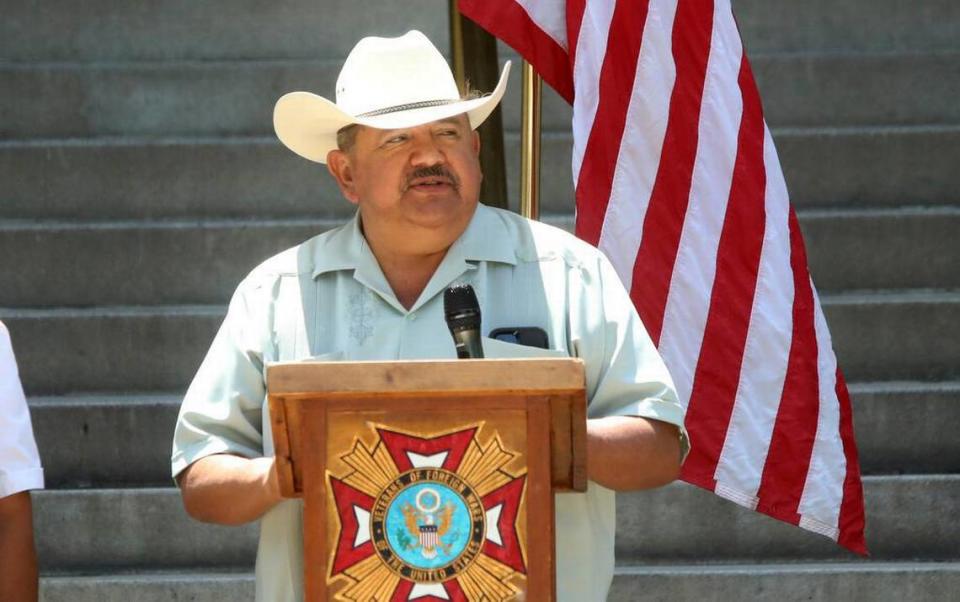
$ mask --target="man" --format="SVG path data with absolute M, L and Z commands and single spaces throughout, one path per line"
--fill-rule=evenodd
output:
M 589 401 L 588 444 L 589 492 L 557 496 L 558 599 L 577 602 L 605 599 L 613 570 L 614 491 L 660 486 L 676 478 L 684 446 L 681 410 L 669 378 L 613 270 L 599 252 L 563 232 L 478 203 L 480 182 L 478 125 L 489 115 L 504 94 L 509 64 L 491 96 L 462 101 L 445 59 L 420 32 L 411 32 L 399 38 L 364 38 L 349 54 L 337 82 L 335 103 L 306 92 L 289 93 L 278 101 L 273 122 L 280 140 L 294 152 L 327 166 L 347 200 L 358 206 L 358 216 L 345 226 L 319 236 L 260 265 L 238 287 L 225 320 L 184 401 L 175 436 L 172 463 L 188 513 L 201 520 L 233 525 L 261 518 L 261 537 L 257 566 L 257 600 L 284 601 L 302 599 L 302 525 L 299 502 L 280 499 L 264 402 L 264 368 L 267 362 L 303 359 L 408 359 L 456 357 L 442 314 L 442 291 L 452 283 L 471 283 L 481 301 L 484 333 L 496 327 L 535 326 L 547 332 L 552 354 L 574 355 L 585 360 Z M 487 356 L 519 354 L 518 346 L 486 340 Z
M 0 321 L 0 600 L 14 602 L 35 602 L 38 597 L 38 578 L 33 529 L 30 490 L 44 488 L 43 474 L 33 433 L 29 413 L 6 326 Z

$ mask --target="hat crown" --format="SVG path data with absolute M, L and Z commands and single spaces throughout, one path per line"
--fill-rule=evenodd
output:
M 412 30 L 402 36 L 394 38 L 366 37 L 359 41 L 347 57 L 336 83 L 336 104 L 343 110 L 354 115 L 358 115 L 411 104 L 443 100 L 455 100 L 459 98 L 459 92 L 449 66 L 440 52 L 420 31 Z

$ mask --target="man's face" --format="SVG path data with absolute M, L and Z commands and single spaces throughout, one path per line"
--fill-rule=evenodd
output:
M 376 253 L 378 247 L 395 253 L 434 253 L 446 250 L 466 228 L 476 208 L 482 177 L 478 161 L 479 139 L 465 115 L 458 116 L 405 129 L 383 130 L 359 126 L 353 146 L 346 152 L 335 150 L 328 155 L 327 164 L 346 198 L 359 206 L 365 235 Z

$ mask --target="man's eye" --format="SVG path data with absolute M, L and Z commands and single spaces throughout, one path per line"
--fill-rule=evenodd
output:
M 406 136 L 402 135 L 399 135 L 388 138 L 385 142 L 385 144 L 394 144 L 403 142 L 406 138 Z
M 460 133 L 456 130 L 453 129 L 449 130 L 444 130 L 440 132 L 440 135 L 445 136 L 458 136 L 459 134 Z

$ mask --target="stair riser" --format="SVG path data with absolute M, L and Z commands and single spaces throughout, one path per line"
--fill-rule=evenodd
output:
M 337 221 L 300 221 L 275 223 L 229 222 L 214 224 L 143 225 L 132 224 L 114 227 L 11 227 L 0 233 L 0 254 L 10 267 L 0 272 L 0 307 L 33 307 L 225 303 L 240 280 L 261 261 L 332 227 Z M 960 256 L 960 211 L 954 213 L 824 214 L 801 216 L 812 274 L 820 290 L 928 288 L 960 288 L 960 273 L 953 259 Z M 560 225 L 571 228 L 572 218 L 561 220 Z
M 905 600 L 948 600 L 960 587 L 960 573 L 955 566 L 914 569 L 863 571 L 845 570 L 841 567 L 803 569 L 802 565 L 793 570 L 776 571 L 753 565 L 727 571 L 705 567 L 699 572 L 670 573 L 668 568 L 661 573 L 634 575 L 618 573 L 608 598 L 608 602 L 640 602 L 668 600 L 695 600 L 699 602 L 728 602 L 734 600 L 771 601 L 794 600 L 807 600 L 863 602 L 901 602 Z
M 211 308 L 200 313 L 190 310 L 175 314 L 140 313 L 136 315 L 68 313 L 0 313 L 10 330 L 19 359 L 22 380 L 28 392 L 35 395 L 90 391 L 181 391 L 185 389 L 200 363 L 222 319 L 222 309 Z M 960 378 L 960 302 L 914 302 L 902 301 L 855 304 L 826 302 L 824 307 L 841 367 L 849 380 L 948 380 Z
M 11 0 L 5 8 L 5 18 L 0 24 L 0 56 L 12 60 L 75 60 L 284 57 L 308 58 L 345 55 L 363 34 L 398 35 L 411 28 L 423 29 L 440 48 L 447 48 L 447 6 L 424 0 L 406 2 L 401 20 L 393 5 L 366 0 L 318 5 L 307 0 L 288 0 L 267 4 L 250 0 L 227 3 L 220 1 L 198 3 L 179 0 L 161 5 L 146 3 L 121 4 L 113 0 L 92 0 L 79 13 L 68 0 L 46 1 L 41 13 L 30 0 Z M 956 48 L 960 33 L 956 4 L 949 0 L 925 0 L 922 9 L 896 0 L 860 0 L 838 3 L 822 0 L 800 3 L 786 1 L 736 0 L 734 7 L 747 44 L 751 51 L 839 49 L 864 50 L 935 49 Z
M 332 217 L 350 211 L 323 166 L 302 160 L 270 138 L 230 140 L 108 143 L 11 143 L 0 145 L 0 179 L 6 186 L 0 193 L 0 219 L 83 219 L 191 217 L 255 217 L 302 215 Z M 960 182 L 960 171 L 954 168 L 954 158 L 960 155 L 960 130 L 953 128 L 884 130 L 788 130 L 774 134 L 792 200 L 797 207 L 818 206 L 938 205 L 956 203 Z M 545 213 L 569 213 L 574 207 L 569 135 L 544 135 L 542 151 L 541 210 Z M 506 162 L 512 207 L 518 204 L 519 146 L 516 133 L 506 137 Z
M 18 94 L 0 97 L 0 136 L 14 139 L 114 136 L 171 136 L 272 135 L 273 104 L 283 93 L 304 89 L 331 98 L 341 62 L 334 59 L 325 61 L 237 62 L 95 65 L 56 65 L 0 67 L 0 89 L 18 90 Z M 768 122 L 773 126 L 834 126 L 957 123 L 960 119 L 960 103 L 952 102 L 960 92 L 960 55 L 882 55 L 759 55 L 752 60 Z M 542 127 L 546 131 L 570 131 L 571 108 L 548 88 L 543 96 Z M 511 53 L 500 58 L 515 61 L 503 103 L 505 129 L 520 129 L 520 70 L 517 56 Z
M 165 486 L 170 484 L 170 446 L 180 402 L 180 397 L 171 396 L 151 401 L 128 401 L 122 397 L 83 404 L 78 402 L 64 403 L 34 402 L 31 408 L 34 428 L 48 487 Z M 911 392 L 853 392 L 854 418 L 861 468 L 864 474 L 929 473 L 960 473 L 960 407 L 959 389 L 950 391 L 931 390 Z
M 190 520 L 183 511 L 178 490 L 168 489 L 39 492 L 34 494 L 38 553 L 42 569 L 85 570 L 106 566 L 130 568 L 183 568 L 253 566 L 256 532 L 255 524 L 237 528 L 206 525 Z M 829 540 L 755 513 L 680 482 L 655 491 L 618 495 L 617 522 L 617 556 L 620 563 L 696 561 L 731 561 L 813 559 L 852 559 L 852 555 Z M 887 477 L 866 479 L 865 491 L 868 520 L 868 542 L 873 560 L 942 559 L 954 557 L 960 526 L 954 521 L 943 521 L 939 518 L 960 510 L 960 478 Z
M 764 561 L 818 559 L 853 560 L 856 555 L 839 547 L 831 540 L 745 509 L 703 490 L 683 483 L 656 490 L 619 495 L 617 503 L 617 557 L 620 562 L 635 563 L 689 561 L 751 562 L 761 557 Z M 939 518 L 960 511 L 960 478 L 892 477 L 865 479 L 864 486 L 867 544 L 873 560 L 940 559 L 956 558 L 960 527 L 953 521 L 944 521 Z

